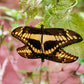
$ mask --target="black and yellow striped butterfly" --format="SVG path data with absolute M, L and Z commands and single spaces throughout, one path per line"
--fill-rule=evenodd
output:
M 55 62 L 64 63 L 70 63 L 75 61 L 79 58 L 77 57 L 72 55 L 66 52 L 62 49 L 60 49 L 71 44 L 76 43 L 82 41 L 82 37 L 77 33 L 73 31 L 67 29 L 57 28 L 44 28 L 44 25 L 41 25 L 41 28 L 31 27 L 29 26 L 19 27 L 12 31 L 11 35 L 12 33 L 12 37 L 13 36 L 21 41 L 25 44 L 23 47 L 17 49 L 17 51 L 21 56 L 26 58 L 33 59 L 41 58 L 43 62 L 44 60 L 45 59 L 50 60 Z

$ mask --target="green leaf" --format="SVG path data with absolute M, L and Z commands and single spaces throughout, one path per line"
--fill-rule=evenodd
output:
M 37 15 L 33 18 L 36 19 L 42 19 L 44 18 L 38 15 Z
M 0 9 L 4 10 L 8 16 L 11 16 L 11 18 L 9 17 L 5 17 L 5 16 L 0 18 L 5 19 L 7 19 L 13 21 L 15 20 L 12 18 L 15 18 L 16 20 L 17 21 L 23 18 L 26 18 L 27 16 L 26 12 L 22 13 L 23 12 L 13 9 L 9 9 L 5 7 L 0 7 Z
M 2 31 L 0 27 L 0 37 L 3 33 Z
M 27 72 L 28 71 L 22 70 L 18 70 L 17 72 L 26 74 Z
M 28 23 L 31 22 L 37 14 L 38 15 L 40 14 L 38 13 L 40 10 L 40 6 L 41 0 L 37 1 L 39 0 L 20 0 L 20 9 L 21 7 L 24 11 L 25 12 L 27 13 L 27 20 L 25 22 L 26 25 L 30 24 Z
M 56 22 L 56 25 L 55 23 L 54 27 L 61 28 L 69 29 L 74 31 L 80 34 L 82 37 L 84 39 L 84 23 L 82 19 L 76 14 L 69 14 L 67 15 L 61 19 L 57 21 L 59 22 Z M 73 55 L 84 58 L 84 47 L 81 46 L 84 46 L 84 40 L 83 41 L 82 41 L 78 43 L 77 43 L 64 47 L 64 50 L 72 54 Z
M 28 71 L 24 70 L 18 70 L 17 72 L 26 74 Z M 32 74 L 32 77 L 38 76 L 42 76 L 39 74 Z
M 74 4 L 76 3 L 73 3 L 77 1 L 73 0 L 60 0 L 58 3 L 57 0 L 38 0 L 40 1 L 36 0 L 30 0 L 32 1 L 28 0 L 20 0 L 20 8 L 23 10 L 25 10 L 23 11 L 27 13 L 27 21 L 25 21 L 25 24 L 28 25 L 30 21 L 31 22 L 33 20 L 36 15 L 41 15 L 39 16 L 44 17 L 43 22 L 45 26 L 50 27 L 51 27 L 51 23 L 53 19 L 57 18 L 61 18 L 65 16 L 63 15 L 66 14 L 70 8 L 74 7 L 75 5 Z M 43 18 L 38 18 L 41 19 Z
M 5 7 L 1 6 L 0 9 L 7 11 L 9 11 L 11 10 Z
M 48 0 L 43 1 L 45 0 L 43 0 L 42 4 L 43 8 L 42 6 L 44 14 L 43 16 L 44 18 L 44 22 L 45 26 L 50 27 L 52 27 L 50 26 L 54 24 L 52 24 L 54 20 L 54 22 L 56 22 L 62 18 L 63 18 L 65 14 L 67 14 L 69 9 L 75 6 L 74 5 L 73 2 L 74 4 L 75 0 L 60 0 L 58 3 L 57 0 L 49 0 L 51 1 Z M 48 2 L 46 1 L 50 1 Z M 48 3 L 45 3 L 46 2 Z
M 13 22 L 14 20 L 14 19 L 10 17 L 3 16 L 1 17 L 0 18 L 1 19 L 5 19 L 9 20 Z
M 84 83 L 84 75 L 83 73 L 80 77 L 82 83 Z
M 16 18 L 16 20 L 22 19 L 22 16 L 20 11 L 17 11 L 13 9 L 9 11 L 6 11 L 6 14 L 13 17 L 14 18 Z
M 80 64 L 84 65 L 84 58 L 79 58 L 78 60 Z
M 49 84 L 45 81 L 43 81 L 39 84 Z
M 39 74 L 32 74 L 32 76 L 42 76 Z
M 80 12 L 79 15 L 81 17 L 84 19 L 84 12 Z
M 42 67 L 42 70 L 48 71 L 48 67 L 50 66 L 46 66 Z

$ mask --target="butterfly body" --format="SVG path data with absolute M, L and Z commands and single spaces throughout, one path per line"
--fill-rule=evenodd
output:
M 73 62 L 79 58 L 77 57 L 65 52 L 63 49 L 60 49 L 71 44 L 76 43 L 82 41 L 82 37 L 77 33 L 73 31 L 65 29 L 59 28 L 44 28 L 43 24 L 42 26 L 41 24 L 41 28 L 29 27 L 31 26 L 20 27 L 16 28 L 11 34 L 16 38 L 23 42 L 26 45 L 22 47 L 17 49 L 18 53 L 23 57 L 31 59 L 34 59 L 41 58 L 43 62 L 45 58 L 46 59 L 57 62 L 64 63 L 69 63 Z

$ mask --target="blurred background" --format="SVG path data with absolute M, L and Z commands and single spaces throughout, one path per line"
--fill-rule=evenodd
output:
M 36 60 L 30 59 L 26 59 L 22 57 L 17 53 L 16 49 L 23 46 L 23 43 L 22 43 L 13 37 L 11 35 L 11 31 L 19 26 L 24 25 L 26 25 L 40 27 L 40 24 L 44 24 L 45 27 L 55 27 L 69 29 L 74 31 L 78 33 L 84 38 L 84 0 L 0 0 L 0 84 L 84 84 L 84 41 L 83 41 L 79 43 L 68 46 L 64 48 L 64 50 L 74 55 L 79 57 L 79 59 L 75 62 L 67 64 L 65 64 L 49 61 L 47 60 L 46 59 L 42 66 L 41 64 L 41 60 L 39 59 L 34 59 Z

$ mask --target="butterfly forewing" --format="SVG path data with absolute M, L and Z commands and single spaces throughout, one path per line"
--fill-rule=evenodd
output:
M 15 30 L 13 30 L 11 34 L 13 35 L 11 36 L 13 36 L 21 41 L 26 44 L 27 44 L 28 41 L 27 40 L 23 35 L 23 31 L 24 27 L 20 27 L 16 28 Z M 26 37 L 26 34 L 25 35 Z
M 48 55 L 46 59 L 49 60 L 56 62 L 63 63 L 70 63 L 75 61 L 79 58 L 68 53 L 61 49 L 60 49 L 56 51 L 50 55 Z
M 41 42 L 41 33 L 40 35 L 41 31 L 39 28 L 36 28 L 27 26 L 23 27 L 25 26 L 21 27 L 19 27 L 12 31 L 11 35 L 12 33 L 12 37 L 13 36 L 21 41 L 25 44 L 28 44 L 29 40 L 28 42 L 29 39 L 33 39 Z
M 51 51 L 52 54 L 53 49 L 56 50 L 56 49 L 64 47 L 68 45 L 82 41 L 82 37 L 78 34 L 73 31 L 69 30 L 62 29 L 60 28 L 47 28 L 43 31 L 46 32 L 43 34 L 46 34 L 46 42 L 45 40 L 44 46 L 45 50 L 50 51 Z M 50 35 L 50 39 L 48 38 L 47 37 L 49 37 Z M 53 39 L 53 40 L 52 41 L 52 39 Z
M 63 42 L 61 41 L 70 41 L 71 39 L 72 43 L 74 39 L 76 43 L 77 42 L 78 42 L 82 40 L 82 37 L 77 33 L 71 30 L 59 28 L 47 28 L 44 30 L 46 35 L 51 35 L 49 36 L 53 35 L 55 38 L 55 40 Z

